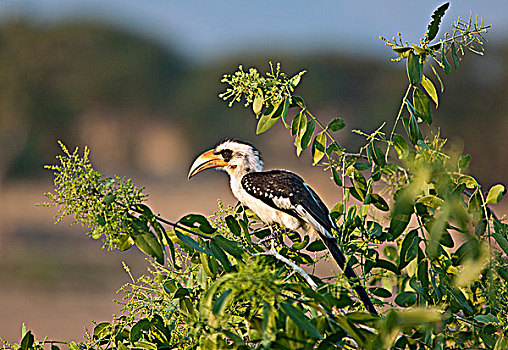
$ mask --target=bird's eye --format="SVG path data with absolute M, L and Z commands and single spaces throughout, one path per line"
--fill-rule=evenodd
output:
M 227 161 L 231 160 L 233 152 L 231 150 L 227 149 L 223 150 L 220 153 L 224 160 Z

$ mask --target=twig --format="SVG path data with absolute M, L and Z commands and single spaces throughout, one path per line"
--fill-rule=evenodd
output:
M 299 266 L 279 253 L 275 248 L 274 242 L 273 240 L 271 244 L 271 248 L 269 251 L 260 253 L 252 254 L 252 256 L 272 256 L 288 265 L 295 271 L 301 275 L 313 289 L 317 289 L 317 285 L 307 273 Z

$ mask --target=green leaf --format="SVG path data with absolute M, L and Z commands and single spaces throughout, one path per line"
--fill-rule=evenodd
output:
M 417 203 L 421 203 L 428 207 L 435 209 L 439 208 L 439 207 L 443 206 L 444 202 L 444 200 L 436 196 L 432 195 L 427 195 L 429 196 L 424 196 L 419 198 L 416 202 Z
M 500 247 L 508 257 L 508 241 L 505 237 L 500 234 L 496 232 L 492 233 L 491 234 L 491 235 L 496 241 Z
M 489 324 L 491 323 L 495 324 L 499 323 L 499 319 L 495 316 L 489 313 L 490 314 L 480 315 L 479 315 L 473 318 L 477 321 L 485 324 Z
M 382 211 L 388 211 L 389 209 L 389 207 L 385 200 L 378 194 L 372 193 L 371 194 L 371 203 L 377 208 Z
M 477 189 L 471 197 L 468 204 L 468 211 L 472 216 L 472 221 L 473 225 L 477 225 L 476 224 L 480 219 L 484 218 L 485 213 L 484 212 L 482 204 L 482 200 L 480 192 L 480 189 Z
M 400 271 L 397 267 L 396 265 L 389 261 L 384 259 L 378 258 L 375 263 L 374 266 L 375 268 L 379 268 L 387 270 L 392 272 L 398 275 L 400 275 Z
M 394 134 L 393 139 L 394 146 L 397 153 L 399 159 L 405 159 L 409 153 L 409 148 L 403 136 L 402 136 L 398 134 Z
M 412 215 L 414 211 L 414 206 L 412 200 L 410 197 L 410 192 L 406 189 L 399 195 L 395 203 L 390 224 L 389 231 L 394 239 L 400 236 L 404 231 L 409 223 Z
M 312 337 L 316 339 L 323 339 L 323 336 L 321 334 L 314 326 L 301 310 L 286 302 L 280 303 L 280 305 L 284 313 L 302 330 Z
M 301 146 L 304 151 L 310 144 L 315 128 L 315 122 L 312 120 L 310 120 L 307 124 L 307 126 L 305 132 L 302 137 Z
M 223 249 L 216 244 L 214 240 L 213 240 L 209 242 L 209 246 L 210 250 L 215 258 L 220 262 L 226 272 L 231 272 L 231 264 L 226 254 Z
M 253 112 L 257 115 L 261 112 L 263 105 L 264 101 L 263 94 L 261 89 L 258 89 L 258 90 L 255 96 L 252 106 Z
M 287 124 L 286 120 L 289 108 L 290 108 L 290 99 L 291 98 L 287 97 L 286 98 L 283 105 L 283 109 L 281 115 L 282 120 L 284 125 L 286 128 L 286 129 L 290 129 L 291 127 Z
M 379 147 L 377 146 L 376 141 L 373 141 L 369 146 L 370 151 L 374 162 L 377 165 L 382 168 L 386 165 L 386 162 L 385 155 Z
M 333 179 L 336 185 L 340 187 L 342 186 L 342 180 L 340 176 L 335 168 L 332 168 L 332 171 Z
M 400 252 L 400 258 L 398 268 L 400 270 L 407 266 L 412 260 L 416 258 L 417 254 L 416 254 L 419 242 L 420 242 L 417 230 L 412 230 L 405 236 L 401 245 Z
M 319 239 L 317 239 L 307 246 L 306 250 L 310 252 L 313 252 L 322 251 L 326 249 L 326 247 L 323 242 Z
M 134 242 L 139 249 L 144 253 L 155 259 L 159 264 L 164 265 L 164 253 L 161 245 L 155 235 L 151 232 L 147 230 L 148 231 L 139 231 L 131 236 Z
M 302 108 L 306 108 L 305 103 L 303 98 L 299 96 L 292 96 L 292 101 L 294 105 L 293 105 L 290 107 L 297 106 L 298 106 Z
M 307 120 L 306 116 L 303 110 L 300 110 L 295 117 L 292 122 L 291 131 L 292 136 L 298 135 L 302 135 L 305 131 Z
M 323 158 L 325 153 L 326 147 L 327 138 L 325 133 L 321 131 L 315 138 L 313 144 L 313 155 L 314 165 L 316 165 Z
M 431 17 L 432 19 L 428 26 L 427 31 L 425 34 L 425 38 L 427 43 L 431 42 L 436 36 L 438 32 L 441 20 L 449 6 L 449 2 L 447 2 L 438 7 L 434 12 Z
M 185 234 L 181 233 L 179 229 L 175 229 L 175 233 L 176 235 L 184 244 L 197 251 L 213 256 L 213 255 L 210 251 L 210 250 L 205 247 L 202 247 L 197 241 L 190 237 Z
M 407 74 L 411 85 L 415 86 L 420 84 L 422 80 L 423 72 L 423 67 L 421 63 L 420 62 L 420 55 L 416 54 L 412 51 L 410 51 L 409 54 L 407 61 Z
M 96 339 L 101 339 L 109 335 L 111 331 L 113 328 L 111 323 L 109 322 L 101 322 L 94 327 L 93 334 L 93 338 Z
M 417 300 L 417 294 L 413 292 L 401 292 L 396 296 L 394 300 L 396 304 L 402 307 L 407 307 L 411 306 L 415 304 Z
M 206 234 L 210 234 L 214 233 L 217 229 L 212 227 L 208 220 L 203 215 L 197 214 L 188 214 L 180 219 L 178 222 L 179 223 L 188 227 L 192 228 L 196 228 L 200 230 L 202 232 Z
M 454 43 L 452 43 L 451 46 L 451 53 L 453 65 L 456 70 L 459 66 L 459 59 L 456 47 Z
M 301 242 L 296 242 L 292 244 L 291 248 L 294 250 L 300 250 L 306 247 L 309 242 L 309 237 L 310 236 L 306 235 L 303 240 L 299 241 Z
M 233 215 L 229 215 L 225 217 L 225 220 L 226 224 L 231 232 L 232 233 L 236 236 L 240 236 L 241 234 L 241 228 L 238 222 Z
M 458 162 L 458 167 L 460 172 L 461 172 L 469 167 L 470 162 L 471 158 L 471 157 L 469 154 L 465 156 L 461 156 Z
M 279 103 L 273 106 L 273 108 L 268 108 L 263 114 L 260 118 L 257 125 L 256 134 L 260 134 L 265 132 L 273 126 L 277 122 L 280 117 L 282 113 L 284 104 L 279 102 Z
M 451 71 L 451 67 L 447 60 L 446 55 L 447 52 L 445 48 L 446 46 L 447 45 L 443 45 L 442 50 L 442 54 L 441 58 L 442 58 L 443 69 L 446 74 L 449 74 Z
M 430 126 L 432 123 L 432 112 L 429 99 L 425 93 L 421 91 L 417 86 L 413 92 L 413 100 L 415 111 L 418 117 L 419 117 Z
M 419 128 L 417 120 L 415 116 L 416 112 L 409 100 L 405 100 L 407 108 L 410 113 L 410 119 L 402 118 L 403 124 L 408 136 L 410 140 L 413 145 L 417 145 L 419 141 L 424 139 Z
M 216 235 L 212 240 L 221 248 L 228 253 L 237 259 L 241 260 L 242 259 L 242 255 L 244 251 L 240 245 L 236 242 L 230 240 L 220 235 Z
M 345 123 L 343 119 L 339 117 L 334 119 L 328 124 L 327 129 L 332 132 L 335 132 L 340 130 L 344 128 L 345 127 Z
M 230 298 L 230 295 L 232 291 L 233 290 L 229 289 L 225 291 L 224 291 L 221 295 L 214 303 L 212 307 L 212 312 L 217 315 L 218 315 L 222 314 L 227 305 Z
M 24 336 L 22 339 L 20 346 L 20 349 L 23 350 L 29 350 L 33 349 L 34 339 L 34 337 L 31 331 L 29 330 Z
M 435 87 L 431 80 L 429 79 L 424 75 L 423 74 L 422 81 L 422 86 L 431 98 L 435 104 L 437 109 L 438 108 L 439 102 L 437 92 Z
M 444 92 L 444 85 L 441 78 L 434 67 L 433 66 L 429 64 L 434 74 L 438 80 L 440 84 L 440 89 L 441 93 Z
M 503 197 L 503 196 L 506 192 L 506 188 L 502 185 L 501 184 L 497 184 L 492 187 L 489 191 L 486 199 L 486 203 L 495 204 L 499 203 Z
M 477 187 L 477 183 L 475 179 L 473 177 L 466 175 L 462 175 L 457 181 L 457 183 L 458 185 L 463 184 L 465 184 L 467 188 L 472 189 L 476 188 Z
M 291 86 L 294 88 L 298 85 L 301 80 L 301 78 L 302 74 L 300 73 L 292 77 L 289 82 L 290 82 Z
M 140 320 L 133 326 L 132 327 L 130 331 L 130 340 L 132 343 L 136 342 L 143 337 L 143 332 L 147 332 L 150 328 L 150 323 L 148 319 L 144 318 Z
M 374 288 L 369 288 L 369 291 L 373 294 L 379 297 L 384 298 L 388 298 L 392 296 L 392 293 L 388 290 L 384 288 L 380 287 L 372 287 Z

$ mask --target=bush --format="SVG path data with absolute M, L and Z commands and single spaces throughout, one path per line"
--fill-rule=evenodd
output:
M 135 245 L 151 258 L 151 273 L 121 287 L 125 297 L 124 314 L 110 322 L 96 323 L 86 342 L 68 344 L 71 349 L 142 348 L 195 348 L 204 349 L 229 348 L 326 349 L 331 348 L 394 349 L 507 348 L 508 274 L 508 226 L 497 217 L 488 204 L 498 204 L 506 190 L 500 183 L 485 191 L 474 177 L 465 173 L 471 157 L 454 153 L 436 131 L 426 137 L 420 126 L 433 123 L 432 110 L 439 102 L 437 90 L 445 90 L 437 68 L 448 74 L 457 68 L 466 50 L 482 54 L 483 35 L 489 27 L 472 20 L 457 20 L 450 35 L 446 34 L 439 42 L 434 42 L 448 3 L 435 10 L 426 33 L 419 44 L 408 45 L 400 37 L 385 41 L 398 56 L 394 61 L 407 63 L 408 86 L 390 132 L 384 132 L 386 122 L 372 132 L 353 130 L 366 140 L 358 152 L 349 152 L 337 142 L 336 135 L 346 124 L 339 117 L 325 125 L 309 110 L 303 98 L 293 94 L 305 74 L 305 70 L 290 78 L 277 63 L 265 76 L 253 68 L 246 71 L 242 68 L 221 80 L 229 86 L 220 97 L 231 103 L 244 101 L 258 118 L 257 134 L 265 132 L 279 121 L 294 135 L 297 155 L 310 147 L 314 164 L 330 172 L 330 178 L 342 192 L 342 199 L 330 211 L 343 233 L 337 238 L 350 263 L 361 276 L 359 283 L 366 287 L 381 316 L 365 313 L 351 290 L 351 283 L 341 275 L 325 278 L 310 273 L 317 263 L 328 258 L 324 245 L 294 232 L 276 237 L 270 249 L 265 238 L 270 233 L 248 208 L 222 206 L 212 216 L 188 215 L 174 223 L 157 216 L 144 203 L 143 189 L 135 187 L 129 179 L 103 176 L 90 165 L 87 148 L 82 155 L 63 146 L 58 165 L 48 166 L 55 174 L 55 191 L 46 195 L 51 202 L 45 205 L 58 207 L 57 220 L 66 215 L 73 215 L 77 222 L 87 226 L 91 237 L 102 240 L 108 249 L 126 250 Z M 37 342 L 28 330 L 17 348 L 40 348 L 51 341 Z M 437 84 L 427 76 L 430 71 Z

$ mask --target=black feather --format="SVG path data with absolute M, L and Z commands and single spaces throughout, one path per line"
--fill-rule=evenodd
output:
M 284 212 L 302 220 L 307 221 L 299 215 L 295 209 L 281 208 L 272 199 L 278 197 L 289 198 L 291 205 L 295 208 L 300 204 L 328 233 L 318 231 L 321 238 L 335 260 L 346 276 L 351 282 L 358 296 L 365 306 L 367 310 L 373 314 L 377 315 L 377 312 L 365 290 L 359 282 L 358 278 L 351 266 L 348 264 L 335 239 L 326 235 L 331 233 L 333 228 L 339 232 L 340 230 L 331 219 L 328 210 L 326 206 L 315 192 L 306 184 L 302 178 L 295 174 L 284 170 L 274 170 L 263 172 L 255 172 L 244 175 L 241 181 L 242 186 L 246 192 L 273 208 Z

